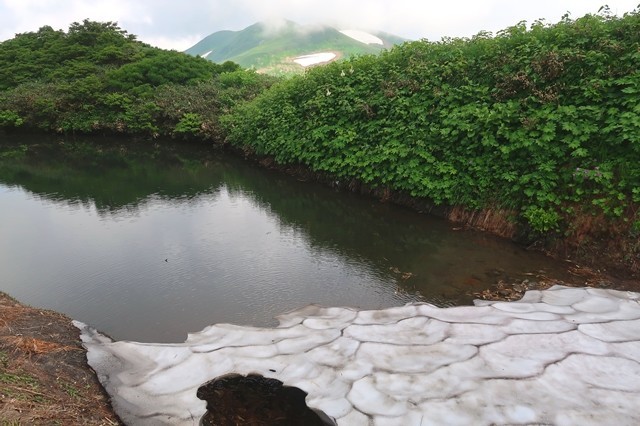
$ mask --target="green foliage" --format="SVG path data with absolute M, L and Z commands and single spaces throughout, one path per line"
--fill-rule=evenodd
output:
M 21 127 L 31 127 L 46 130 L 55 128 L 56 115 L 60 105 L 64 103 L 58 87 L 50 83 L 31 82 L 22 84 L 18 87 L 4 92 L 0 92 L 0 110 L 4 110 L 6 115 L 17 116 L 21 118 Z M 12 127 L 11 123 L 5 123 L 5 127 Z
M 547 233 L 551 231 L 559 231 L 560 214 L 553 210 L 546 210 L 543 208 L 536 206 L 530 206 L 525 208 L 522 215 L 528 222 L 534 232 L 541 233 Z
M 177 128 L 179 122 L 183 121 L 188 113 L 189 122 L 194 122 L 193 117 L 198 116 L 198 131 L 190 133 L 199 138 L 221 141 L 225 138 L 219 123 L 220 117 L 237 104 L 245 100 L 254 98 L 257 94 L 265 90 L 273 83 L 274 79 L 254 72 L 237 69 L 233 72 L 223 73 L 212 79 L 187 86 L 177 85 L 164 85 L 156 90 L 152 99 L 158 110 L 156 121 L 162 133 L 186 136 L 190 132 L 184 132 L 184 127 Z
M 635 210 L 640 196 L 640 13 L 635 11 L 624 16 L 588 15 L 573 21 L 567 17 L 555 25 L 519 23 L 494 35 L 483 32 L 471 38 L 406 43 L 376 56 L 366 55 L 308 70 L 305 74 L 279 80 L 241 69 L 234 63 L 217 64 L 183 54 L 151 48 L 111 23 L 74 23 L 66 33 L 43 26 L 37 33 L 27 33 L 0 44 L 0 128 L 24 127 L 65 132 L 102 132 L 203 139 L 231 144 L 241 149 L 270 157 L 282 164 L 299 164 L 342 181 L 356 180 L 372 187 L 383 187 L 441 204 L 476 209 L 499 207 L 520 213 L 516 220 L 535 233 L 565 232 L 575 213 L 601 215 L 615 221 Z
M 630 228 L 630 236 L 633 238 L 639 238 L 640 236 L 640 219 L 635 219 L 637 220 L 634 220 Z
M 13 39 L 0 44 L 0 129 L 22 126 L 26 128 L 62 132 L 141 134 L 153 137 L 190 134 L 212 139 L 221 138 L 217 117 L 237 102 L 269 86 L 272 79 L 241 70 L 237 63 L 227 62 L 220 65 L 181 53 L 153 48 L 140 42 L 112 22 L 102 23 L 86 20 L 81 23 L 73 23 L 67 33 L 43 26 L 37 33 L 19 34 Z M 202 119 L 200 133 L 189 132 L 187 123 L 182 121 L 189 114 L 198 114 Z
M 105 71 L 105 67 L 117 66 L 135 60 L 143 45 L 135 42 L 135 38 L 117 27 L 115 23 L 99 23 L 86 20 L 81 24 L 73 23 L 70 27 L 68 33 L 54 30 L 47 25 L 36 32 L 19 34 L 14 38 L 0 44 L 0 91 L 16 87 L 20 84 L 34 81 L 47 82 L 62 80 L 71 81 Z
M 175 128 L 174 133 L 182 135 L 188 135 L 195 136 L 199 135 L 202 123 L 202 118 L 196 113 L 185 113 L 178 123 L 177 123 Z
M 107 87 L 112 90 L 132 93 L 142 95 L 152 93 L 154 88 L 167 84 L 190 84 L 210 78 L 216 75 L 222 67 L 211 63 L 201 58 L 196 58 L 170 51 L 153 50 L 142 59 L 107 72 Z
M 286 164 L 301 164 L 343 180 L 354 180 L 432 200 L 435 204 L 460 205 L 472 209 L 500 207 L 520 212 L 519 222 L 536 232 L 561 231 L 571 220 L 570 211 L 602 213 L 612 218 L 620 217 L 640 196 L 640 73 L 637 66 L 640 54 L 640 13 L 635 11 L 622 17 L 588 15 L 574 21 L 567 18 L 552 26 L 539 21 L 529 26 L 522 22 L 493 35 L 483 32 L 469 39 L 445 39 L 435 43 L 423 41 L 403 44 L 377 57 L 365 56 L 308 70 L 305 74 L 279 83 L 222 119 L 229 143 Z

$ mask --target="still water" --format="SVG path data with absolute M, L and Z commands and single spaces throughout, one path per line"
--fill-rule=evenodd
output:
M 154 342 L 181 342 L 188 333 L 221 322 L 261 326 L 275 326 L 274 316 L 312 303 L 373 309 L 400 305 L 414 301 L 425 301 L 441 306 L 472 302 L 468 292 L 482 290 L 501 278 L 523 279 L 535 273 L 564 278 L 562 265 L 505 241 L 472 231 L 454 231 L 450 223 L 402 208 L 278 174 L 205 147 L 166 143 L 140 143 L 124 140 L 80 140 L 0 135 L 0 289 L 28 304 L 60 311 L 101 330 L 115 338 Z

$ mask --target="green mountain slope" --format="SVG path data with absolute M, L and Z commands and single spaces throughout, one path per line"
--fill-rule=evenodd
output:
M 247 68 L 254 68 L 264 73 L 276 74 L 300 72 L 305 68 L 293 61 L 298 57 L 323 52 L 330 52 L 336 54 L 333 60 L 354 55 L 373 54 L 407 40 L 381 32 L 373 34 L 382 40 L 384 44 L 368 44 L 354 39 L 329 26 L 317 27 L 305 27 L 290 21 L 286 21 L 276 29 L 264 23 L 257 23 L 239 31 L 221 31 L 213 33 L 184 52 L 189 54 L 203 57 L 214 62 L 221 63 L 227 61 L 233 61 Z

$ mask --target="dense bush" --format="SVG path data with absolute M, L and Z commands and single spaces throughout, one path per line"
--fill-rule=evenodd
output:
M 94 133 L 98 132 L 207 138 L 213 139 L 221 137 L 217 117 L 238 101 L 250 98 L 271 84 L 272 78 L 242 70 L 234 63 L 215 64 L 207 60 L 173 51 L 166 51 L 143 44 L 111 22 L 99 23 L 86 20 L 71 25 L 67 33 L 43 26 L 38 32 L 19 34 L 13 39 L 0 43 L 0 128 L 23 127 L 48 131 Z
M 436 43 L 424 41 L 407 43 L 377 57 L 365 56 L 313 69 L 303 75 L 279 83 L 224 119 L 229 143 L 272 157 L 281 164 L 304 164 L 314 170 L 347 180 L 351 179 L 432 200 L 435 204 L 456 205 L 472 209 L 501 208 L 516 212 L 518 221 L 539 233 L 570 232 L 572 219 L 578 214 L 601 214 L 613 219 L 638 220 L 634 210 L 640 200 L 640 13 L 636 11 L 619 18 L 609 15 L 589 15 L 573 21 L 567 17 L 552 26 L 539 21 L 528 27 L 524 22 L 493 35 L 481 33 L 469 39 L 444 39 Z

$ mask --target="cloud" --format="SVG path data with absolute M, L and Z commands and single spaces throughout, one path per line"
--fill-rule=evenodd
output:
M 190 36 L 138 36 L 137 39 L 138 40 L 153 46 L 158 46 L 168 50 L 183 51 L 199 42 L 205 36 L 197 35 L 192 35 Z
M 278 22 L 287 19 L 306 25 L 315 24 L 330 24 L 341 28 L 374 29 L 386 31 L 408 38 L 438 40 L 445 36 L 464 37 L 473 35 L 482 30 L 495 32 L 524 20 L 531 22 L 543 17 L 549 22 L 557 22 L 568 10 L 573 18 L 595 12 L 604 4 L 608 4 L 613 12 L 620 14 L 631 11 L 636 7 L 639 0 L 542 0 L 525 2 L 509 0 L 367 0 L 194 0 L 135 0 L 0 0 L 0 40 L 11 38 L 17 33 L 35 31 L 42 26 L 49 25 L 57 29 L 67 29 L 70 23 L 87 18 L 98 21 L 115 21 L 123 28 L 145 42 L 167 48 L 182 50 L 209 34 L 224 29 L 239 30 L 258 21 Z
M 233 3 L 237 13 L 246 17 L 245 22 L 251 23 L 262 20 L 274 20 L 280 18 L 285 18 L 304 24 L 323 23 L 332 24 L 344 28 L 379 29 L 414 39 L 425 38 L 437 40 L 445 36 L 471 36 L 483 30 L 498 31 L 523 20 L 531 22 L 544 17 L 550 22 L 556 22 L 569 10 L 574 17 L 596 12 L 602 4 L 608 3 L 614 12 L 622 13 L 633 10 L 639 0 L 539 0 L 535 2 L 525 2 L 505 0 L 449 0 L 445 1 L 395 0 L 369 0 L 365 2 L 358 0 L 274 0 L 258 2 L 254 0 L 237 0 Z
M 62 2 L 57 0 L 1 0 L 0 5 L 0 24 L 2 28 L 0 34 L 3 39 L 10 38 L 16 33 L 35 31 L 41 27 L 47 25 L 57 29 L 67 29 L 72 22 L 80 22 L 86 18 L 103 21 L 117 21 L 124 16 L 135 16 L 136 10 L 125 0 L 95 0 L 90 2 L 83 0 L 74 0 Z

